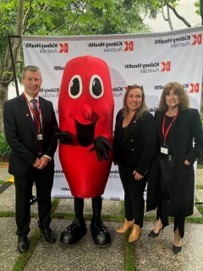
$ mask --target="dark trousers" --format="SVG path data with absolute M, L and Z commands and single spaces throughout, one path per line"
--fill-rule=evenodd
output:
M 93 213 L 92 220 L 94 220 L 96 221 L 101 219 L 102 201 L 101 195 L 96 197 L 92 198 L 92 207 Z M 84 204 L 84 200 L 83 198 L 79 198 L 75 197 L 74 199 L 74 203 L 75 217 L 82 221 L 84 220 L 83 215 Z
M 161 219 L 163 226 L 164 227 L 168 225 L 169 225 L 168 216 L 169 193 L 168 193 L 170 181 L 172 175 L 173 165 L 173 161 L 169 162 L 165 159 L 161 157 L 160 157 L 159 161 L 160 171 L 160 182 L 159 201 L 157 211 L 157 220 Z M 177 228 L 178 228 L 181 238 L 185 237 L 184 236 L 185 222 L 185 218 L 186 217 L 178 215 L 180 216 L 174 216 L 174 233 Z
M 144 191 L 146 184 L 147 176 L 146 176 L 141 180 L 139 181 L 135 180 L 132 169 L 125 168 L 124 166 L 119 166 L 119 172 L 123 187 L 124 191 L 124 195 L 125 215 L 126 219 L 129 221 L 134 219 L 134 223 L 140 226 L 141 227 L 143 227 L 144 211 Z
M 185 225 L 185 218 L 186 217 L 176 216 L 174 218 L 174 234 L 177 228 L 178 229 L 180 234 L 181 239 L 182 238 L 184 237 Z M 161 221 L 163 225 L 163 227 L 167 227 L 165 226 L 169 225 L 168 217 L 165 212 L 162 212 L 161 208 L 159 209 L 158 207 L 157 214 L 157 220 L 161 219 Z
M 54 170 L 48 166 L 46 169 L 40 170 L 34 169 L 34 168 L 30 170 L 29 174 L 22 176 L 14 176 L 15 187 L 16 191 L 16 221 L 17 229 L 16 234 L 19 236 L 24 236 L 28 234 L 30 229 L 30 221 L 31 217 L 30 212 L 30 196 L 32 192 L 33 183 L 35 182 L 37 197 L 38 206 L 39 224 L 40 228 L 48 228 L 51 221 L 51 192 L 53 184 L 53 180 Z

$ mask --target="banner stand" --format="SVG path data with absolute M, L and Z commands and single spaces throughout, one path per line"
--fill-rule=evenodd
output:
M 200 109 L 200 103 L 202 80 L 202 63 L 203 27 L 195 27 L 174 31 L 159 33 L 152 33 L 113 35 L 51 37 L 39 36 L 9 36 L 9 38 L 22 38 L 24 57 L 26 65 L 37 65 L 41 69 L 43 76 L 43 87 L 40 93 L 43 97 L 53 102 L 56 112 L 58 111 L 57 106 L 58 94 L 60 86 L 60 81 L 63 69 L 68 60 L 81 55 L 94 55 L 105 60 L 111 69 L 112 82 L 115 101 L 115 115 L 121 106 L 126 86 L 135 83 L 143 85 L 145 91 L 147 104 L 152 115 L 157 107 L 157 102 L 165 84 L 170 81 L 178 81 L 183 84 L 190 97 L 192 107 Z M 104 198 L 117 199 L 122 198 L 122 187 L 120 183 L 117 167 L 113 166 L 110 173 L 110 179 L 107 183 L 107 187 L 104 194 Z M 63 172 L 59 163 L 56 168 L 55 175 L 55 185 L 57 185 L 54 196 L 65 198 L 70 198 L 70 191 L 63 180 Z M 191 63 L 197 63 L 195 64 L 191 73 Z M 16 91 L 19 96 L 18 88 L 16 79 Z M 11 55 L 13 54 L 10 40 L 10 47 Z M 203 204 L 198 202 L 194 204 Z M 15 68 L 14 59 L 13 66 Z

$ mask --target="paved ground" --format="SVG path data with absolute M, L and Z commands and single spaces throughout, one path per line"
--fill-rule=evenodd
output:
M 24 270 L 27 271 L 45 271 L 52 270 L 59 271 L 64 270 L 79 271 L 135 271 L 125 267 L 129 257 L 133 257 L 135 261 L 136 271 L 143 271 L 203 271 L 203 224 L 191 223 L 186 223 L 186 231 L 182 251 L 178 255 L 174 256 L 171 250 L 172 246 L 173 230 L 172 224 L 163 231 L 156 239 L 152 239 L 147 236 L 148 232 L 153 228 L 153 221 L 145 221 L 142 236 L 135 244 L 128 246 L 126 244 L 127 236 L 117 234 L 115 230 L 121 223 L 116 222 L 104 221 L 109 228 L 113 238 L 113 242 L 111 246 L 104 249 L 100 249 L 94 246 L 89 229 L 87 234 L 78 244 L 70 248 L 62 246 L 58 241 L 54 244 L 47 244 L 41 236 L 37 228 L 37 218 L 32 218 L 31 223 L 31 231 L 29 235 L 31 242 L 31 255 L 24 269 L 15 269 L 15 264 L 23 257 L 18 252 L 16 248 L 15 222 L 14 213 L 14 201 L 15 203 L 14 185 L 10 185 L 7 189 L 0 194 L 0 229 L 0 240 L 1 244 L 0 249 L 0 271 Z M 121 215 L 121 202 L 104 200 L 103 215 Z M 60 199 L 54 214 L 66 213 L 72 213 L 73 207 L 73 201 L 70 199 Z M 57 234 L 57 238 L 71 220 L 54 218 L 52 222 L 52 227 Z M 0 180 L 8 180 L 11 176 L 7 174 L 7 169 L 0 168 Z M 203 170 L 198 170 L 197 175 L 197 183 L 203 185 Z M 199 202 L 203 202 L 203 189 L 198 189 L 196 194 Z M 85 203 L 85 214 L 91 214 L 91 206 L 88 200 Z M 33 235 L 38 237 L 38 241 L 34 250 L 32 250 L 33 245 Z M 31 206 L 33 214 L 37 214 L 37 203 Z M 193 217 L 202 217 L 196 208 Z M 154 211 L 146 215 L 146 217 L 154 215 Z M 6 212 L 10 212 L 10 216 L 6 216 Z M 89 227 L 89 220 L 86 225 Z

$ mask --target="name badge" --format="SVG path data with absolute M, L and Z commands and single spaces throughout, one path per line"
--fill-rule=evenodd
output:
M 168 147 L 166 146 L 161 146 L 160 151 L 160 153 L 167 155 L 169 154 Z
M 43 139 L 43 134 L 39 133 L 41 134 L 37 134 L 37 137 L 38 141 L 44 140 Z

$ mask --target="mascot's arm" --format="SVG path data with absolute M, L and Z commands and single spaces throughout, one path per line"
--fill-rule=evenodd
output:
M 111 145 L 105 137 L 100 136 L 96 138 L 93 143 L 95 145 L 89 150 L 91 151 L 95 150 L 97 155 L 98 160 L 100 161 L 105 160 L 109 160 L 109 153 L 112 149 L 112 146 Z
M 59 139 L 60 143 L 61 143 L 65 145 L 71 144 L 73 139 L 72 135 L 67 131 L 63 131 L 58 128 L 59 127 L 54 127 L 54 133 L 55 137 L 57 137 Z

